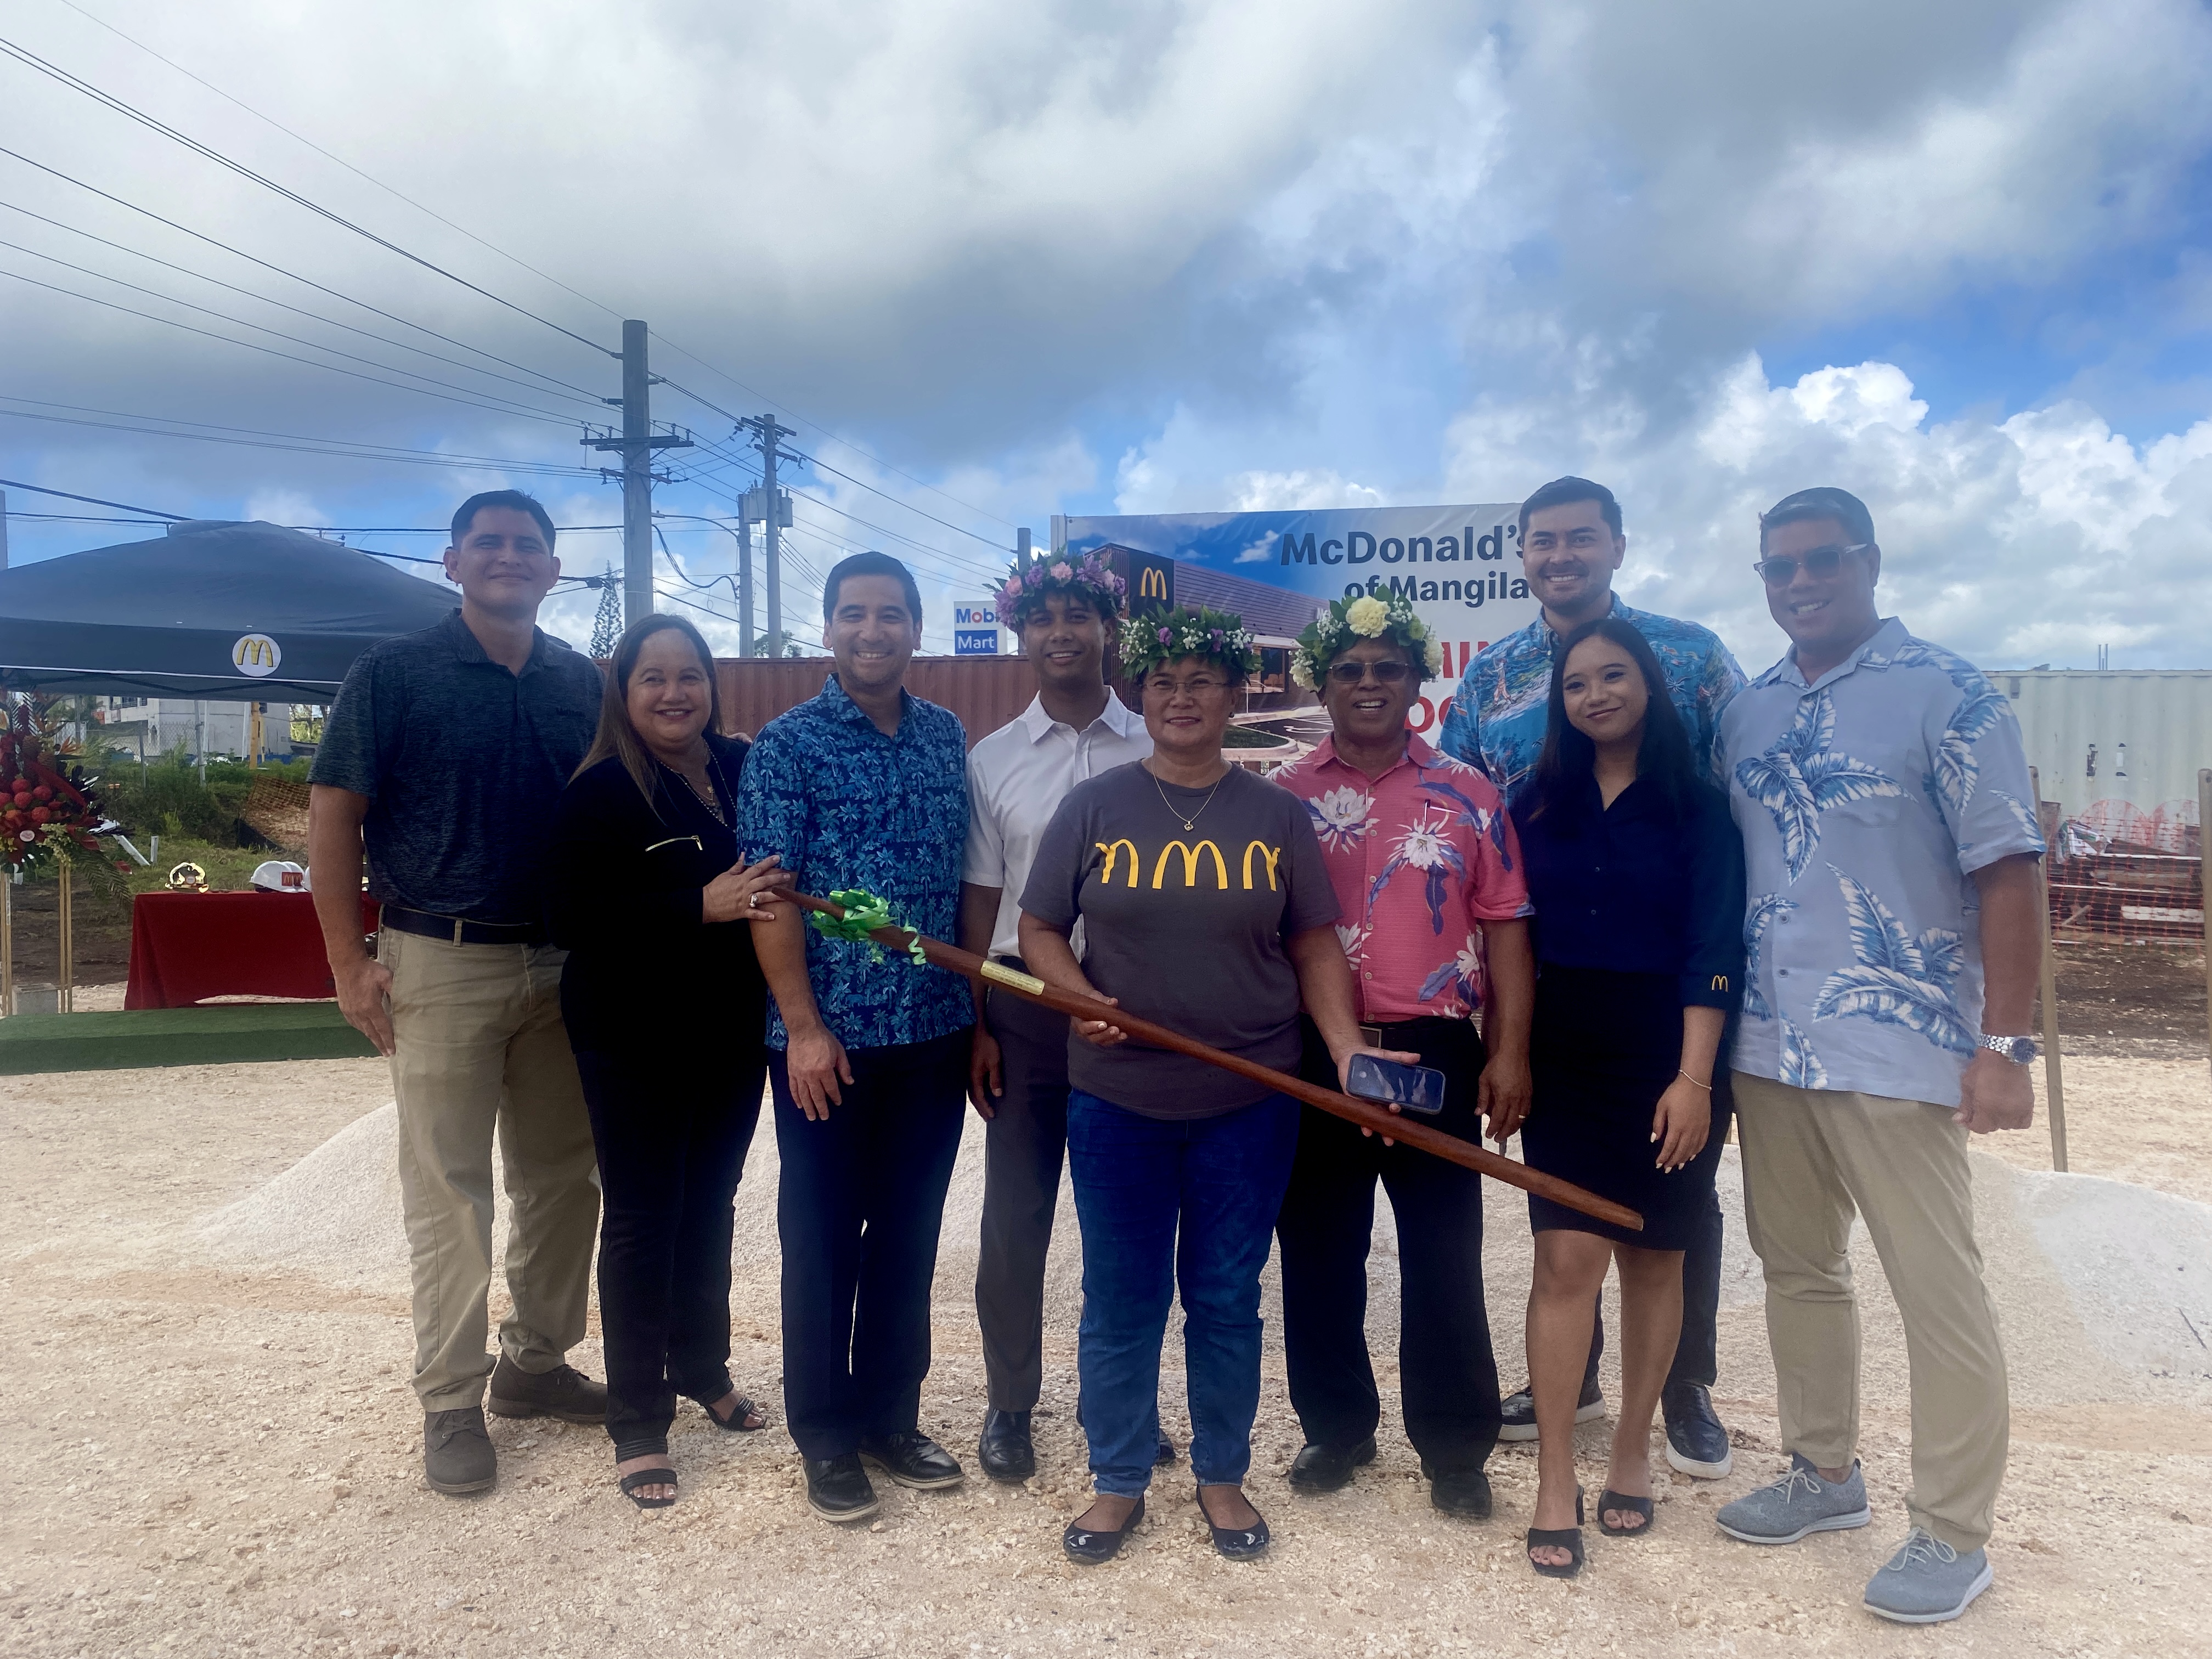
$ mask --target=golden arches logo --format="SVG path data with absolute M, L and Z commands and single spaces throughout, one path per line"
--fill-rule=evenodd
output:
M 1194 889 L 1200 853 L 1211 855 L 1218 888 L 1225 891 L 1229 888 L 1224 861 L 1218 846 L 1210 840 L 1202 840 L 1193 848 L 1176 839 L 1164 848 L 1154 865 L 1150 887 L 1156 890 L 1161 889 L 1170 854 L 1179 852 L 1182 854 L 1183 886 L 1187 889 Z
M 1169 598 L 1167 574 L 1163 568 L 1155 565 L 1145 567 L 1139 574 L 1139 595 L 1140 599 L 1158 599 L 1164 601 Z
M 264 678 L 274 673 L 281 665 L 281 648 L 272 637 L 262 633 L 248 633 L 235 641 L 231 653 L 234 666 L 240 674 L 253 678 Z
M 1253 890 L 1252 856 L 1255 850 L 1260 851 L 1264 861 L 1269 891 L 1277 890 L 1276 871 L 1281 848 L 1269 847 L 1256 839 L 1248 843 L 1243 854 L 1242 867 L 1243 889 L 1249 891 Z
M 1729 988 L 1729 980 L 1727 975 L 1716 975 L 1711 977 L 1710 988 L 1712 991 L 1726 993 Z
M 1127 838 L 1121 838 L 1110 845 L 1103 842 L 1094 842 L 1094 846 L 1105 856 L 1100 878 L 1103 884 L 1110 884 L 1113 879 L 1117 857 L 1121 849 L 1127 848 L 1129 855 L 1128 886 L 1134 889 L 1138 884 L 1141 860 L 1134 843 Z

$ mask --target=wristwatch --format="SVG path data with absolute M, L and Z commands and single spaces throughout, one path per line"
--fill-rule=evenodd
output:
M 2033 1038 L 2027 1036 L 2001 1036 L 1984 1034 L 1979 1039 L 1979 1047 L 1995 1051 L 2017 1064 L 2024 1066 L 2033 1064 L 2039 1056 L 2039 1048 Z

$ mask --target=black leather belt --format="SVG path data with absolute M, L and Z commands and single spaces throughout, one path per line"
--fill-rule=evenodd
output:
M 541 924 L 511 924 L 475 921 L 388 903 L 380 908 L 380 924 L 404 933 L 461 945 L 543 946 L 550 942 L 545 928 Z

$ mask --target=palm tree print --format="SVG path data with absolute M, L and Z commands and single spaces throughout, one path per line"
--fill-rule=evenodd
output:
M 1812 1048 L 1803 1030 L 1785 1018 L 1782 1020 L 1781 1064 L 1780 1082 L 1806 1090 L 1826 1088 L 1829 1079 L 1824 1066 Z
M 1778 920 L 1797 910 L 1797 902 L 1776 894 L 1766 894 L 1753 899 L 1747 908 L 1744 933 L 1747 957 L 1741 1009 L 1745 1018 L 1772 1018 L 1775 1013 L 1765 1000 L 1761 988 L 1763 940 L 1767 929 Z
M 1763 754 L 1746 758 L 1735 769 L 1735 779 L 1750 798 L 1770 812 L 1779 831 L 1792 883 L 1802 875 L 1819 844 L 1820 816 L 1832 807 L 1876 796 L 1899 796 L 1905 793 L 1894 781 L 1870 763 L 1832 750 L 1836 714 L 1827 690 L 1801 698 L 1792 726 Z
M 1832 974 L 1822 985 L 1813 1006 L 1814 1018 L 1863 1017 L 1912 1030 L 1942 1049 L 1972 1054 L 1977 1043 L 1957 1003 L 1954 986 L 1966 958 L 1962 933 L 1932 927 L 1914 938 L 1883 902 L 1857 880 L 1831 865 L 1841 889 L 1855 964 Z

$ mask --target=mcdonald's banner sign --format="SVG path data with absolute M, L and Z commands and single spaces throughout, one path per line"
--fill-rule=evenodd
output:
M 266 634 L 256 632 L 242 635 L 234 644 L 231 654 L 233 665 L 240 674 L 256 678 L 267 678 L 276 673 L 282 662 L 282 652 L 277 641 Z
M 1065 520 L 1065 550 L 1077 554 L 1109 547 L 1126 565 L 1133 614 L 1186 602 L 1237 611 L 1261 636 L 1292 637 L 1328 600 L 1364 593 L 1399 593 L 1409 599 L 1443 647 L 1446 676 L 1456 677 L 1474 651 L 1532 621 L 1540 610 L 1521 574 L 1516 502 L 1469 505 L 1221 514 L 1070 517 Z

